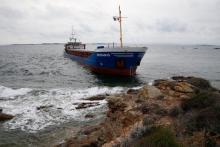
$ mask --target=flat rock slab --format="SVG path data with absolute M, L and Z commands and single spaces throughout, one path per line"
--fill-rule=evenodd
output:
M 193 86 L 190 84 L 186 82 L 179 82 L 174 86 L 174 90 L 178 92 L 187 93 L 193 93 L 194 91 Z
M 149 98 L 158 98 L 163 96 L 163 95 L 159 89 L 154 86 L 148 86 L 150 85 L 147 86 L 148 94 Z

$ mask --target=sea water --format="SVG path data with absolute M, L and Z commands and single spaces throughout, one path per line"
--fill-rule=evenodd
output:
M 119 77 L 100 75 L 95 74 L 65 56 L 63 50 L 65 44 L 45 44 L 43 45 L 4 45 L 0 46 L 0 108 L 2 108 L 4 113 L 15 115 L 14 119 L 4 122 L 0 122 L 0 146 L 47 146 L 56 144 L 73 135 L 83 126 L 100 122 L 105 117 L 105 113 L 107 109 L 105 100 L 97 101 L 100 105 L 84 109 L 76 109 L 78 103 L 89 102 L 85 98 L 101 94 L 111 94 L 124 92 L 129 88 L 137 88 L 145 84 L 152 83 L 153 79 L 168 78 L 179 75 L 188 76 L 198 76 L 208 79 L 214 87 L 220 88 L 220 50 L 214 49 L 220 46 L 200 45 L 136 45 L 134 46 L 146 46 L 149 48 L 142 60 L 140 67 L 138 67 L 136 76 L 132 77 Z M 85 118 L 85 114 L 93 114 L 95 118 Z M 97 44 L 88 44 L 87 47 L 95 48 Z M 43 109 L 39 109 L 43 106 Z

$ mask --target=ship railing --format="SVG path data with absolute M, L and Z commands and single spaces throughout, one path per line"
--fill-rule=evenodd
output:
M 113 42 L 114 43 L 107 43 L 107 48 L 114 48 L 120 46 L 118 44 Z
M 118 48 L 119 46 L 119 44 L 112 42 L 114 43 L 109 43 L 101 44 L 97 46 L 97 49 L 110 48 Z

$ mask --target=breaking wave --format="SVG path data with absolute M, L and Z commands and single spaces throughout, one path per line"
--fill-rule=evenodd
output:
M 31 91 L 33 90 L 29 88 L 26 88 L 14 89 L 6 87 L 0 85 L 0 98 L 12 98 L 18 96 L 24 95 Z
M 125 90 L 125 88 L 119 87 L 112 87 L 114 88 L 106 87 L 95 87 L 84 89 L 63 88 L 51 89 L 47 90 L 43 89 L 32 89 L 26 88 L 14 89 L 2 86 L 0 86 L 0 105 L 5 113 L 16 115 L 13 119 L 4 123 L 3 126 L 8 129 L 20 129 L 24 131 L 31 132 L 36 132 L 50 126 L 58 125 L 69 120 L 83 121 L 86 120 L 85 115 L 89 113 L 93 113 L 97 115 L 97 112 L 103 111 L 105 110 L 106 102 L 105 100 L 95 101 L 84 100 L 87 97 L 103 94 L 111 94 L 120 93 Z M 95 103 L 99 104 L 92 107 L 82 109 L 75 109 L 79 104 L 84 102 Z

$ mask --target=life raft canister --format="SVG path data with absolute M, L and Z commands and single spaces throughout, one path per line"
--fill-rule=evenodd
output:
M 124 68 L 125 64 L 124 66 L 124 60 L 122 59 L 120 59 L 116 61 L 116 67 L 119 68 Z

